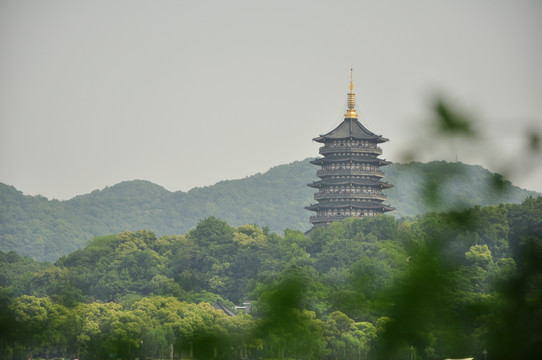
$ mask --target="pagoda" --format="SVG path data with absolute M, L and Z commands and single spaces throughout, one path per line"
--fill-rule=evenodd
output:
M 307 185 L 318 190 L 313 197 L 318 202 L 305 208 L 317 213 L 309 218 L 314 227 L 324 225 L 350 217 L 357 217 L 376 216 L 395 209 L 382 203 L 388 198 L 381 191 L 394 186 L 382 181 L 385 173 L 379 168 L 392 163 L 378 157 L 382 154 L 382 149 L 377 145 L 389 140 L 370 131 L 359 122 L 356 108 L 352 71 L 347 100 L 347 108 L 343 122 L 330 132 L 313 139 L 313 140 L 324 145 L 318 151 L 323 157 L 317 158 L 310 163 L 321 167 L 316 174 L 320 180 Z

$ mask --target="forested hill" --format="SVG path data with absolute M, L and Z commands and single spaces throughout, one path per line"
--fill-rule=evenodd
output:
M 4 251 L 14 250 L 35 259 L 52 261 L 85 245 L 88 240 L 96 236 L 142 229 L 153 231 L 158 235 L 182 234 L 195 227 L 198 221 L 209 216 L 214 216 L 225 220 L 234 226 L 245 224 L 257 224 L 268 227 L 273 231 L 281 232 L 287 228 L 306 230 L 310 227 L 308 220 L 310 213 L 303 208 L 312 202 L 313 190 L 305 185 L 315 180 L 316 167 L 310 164 L 309 159 L 275 167 L 263 174 L 258 174 L 238 180 L 223 181 L 211 186 L 193 189 L 187 192 L 171 192 L 153 183 L 139 180 L 125 182 L 65 201 L 49 200 L 41 196 L 26 196 L 13 187 L 0 183 L 0 249 Z M 387 191 L 389 203 L 398 210 L 390 214 L 398 217 L 415 215 L 431 211 L 444 211 L 458 206 L 493 205 L 501 203 L 518 203 L 529 196 L 539 196 L 534 192 L 520 189 L 505 181 L 481 167 L 458 163 L 432 162 L 427 164 L 421 163 L 395 164 L 385 168 L 386 174 L 385 181 L 394 184 L 395 188 Z

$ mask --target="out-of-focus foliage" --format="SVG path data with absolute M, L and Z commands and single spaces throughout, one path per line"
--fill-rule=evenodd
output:
M 43 197 L 26 196 L 12 187 L 0 183 L 0 249 L 30 256 L 34 259 L 52 261 L 81 247 L 91 238 L 128 230 L 148 229 L 159 236 L 169 234 L 182 234 L 195 227 L 200 219 L 213 216 L 223 219 L 233 226 L 248 224 L 260 224 L 277 233 L 289 228 L 305 231 L 311 226 L 308 221 L 309 213 L 303 208 L 313 201 L 314 190 L 305 185 L 315 180 L 315 167 L 306 160 L 276 167 L 263 174 L 259 174 L 242 179 L 220 182 L 212 186 L 193 189 L 186 193 L 180 192 L 172 193 L 157 185 L 144 181 L 125 182 L 66 201 L 48 200 Z M 394 189 L 386 190 L 389 202 L 396 210 L 390 214 L 396 217 L 413 216 L 432 211 L 444 211 L 477 205 L 497 205 L 501 203 L 518 203 L 535 193 L 517 188 L 481 167 L 458 163 L 432 162 L 427 164 L 411 162 L 404 164 L 394 164 L 383 168 L 386 174 L 384 180 L 394 185 Z M 497 190 L 491 186 L 497 180 L 502 186 Z
M 485 348 L 489 358 L 529 358 L 540 348 L 542 332 L 541 303 L 542 198 L 529 198 L 521 204 L 471 208 L 460 212 L 434 213 L 412 218 L 398 220 L 390 216 L 348 220 L 317 229 L 308 237 L 299 231 L 289 230 L 280 235 L 254 225 L 231 226 L 222 220 L 212 217 L 200 221 L 197 227 L 184 235 L 157 237 L 149 231 L 128 232 L 93 239 L 86 247 L 58 260 L 54 265 L 42 265 L 23 258 L 9 262 L 16 255 L 4 256 L 1 265 L 6 274 L 0 294 L 2 330 L 1 358 L 20 359 L 28 356 L 77 356 L 83 359 L 169 357 L 173 348 L 174 357 L 221 358 L 375 359 L 379 357 L 393 359 L 407 358 L 432 359 L 475 356 L 482 359 Z M 252 301 L 252 313 L 230 317 L 209 307 L 218 299 L 229 308 L 248 300 Z M 36 269 L 22 278 L 16 270 L 21 259 Z
M 455 198 L 458 210 L 438 219 L 431 219 L 410 242 L 409 268 L 389 295 L 394 302 L 379 338 L 379 358 L 427 358 L 475 356 L 480 359 L 533 359 L 539 357 L 542 346 L 541 246 L 542 228 L 541 198 L 529 198 L 520 206 L 504 206 L 482 209 L 459 210 L 465 202 L 461 188 L 447 190 L 448 178 L 438 173 L 425 175 L 418 199 L 435 211 L 442 210 L 441 204 Z M 452 149 L 459 144 L 497 163 L 504 174 L 513 172 L 529 174 L 533 165 L 539 166 L 539 131 L 533 128 L 528 131 L 526 151 L 513 155 L 510 159 L 496 158 L 473 118 L 455 106 L 450 106 L 450 101 L 439 96 L 434 103 L 431 119 L 420 133 L 420 140 L 405 152 L 407 158 L 415 158 L 421 154 L 444 148 Z M 484 193 L 504 193 L 509 185 L 501 175 L 495 175 L 480 191 Z M 451 174 L 453 179 L 467 175 L 460 168 Z

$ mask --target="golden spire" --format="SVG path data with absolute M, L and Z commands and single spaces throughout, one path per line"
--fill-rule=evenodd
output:
M 348 109 L 345 114 L 345 118 L 356 118 L 357 120 L 357 114 L 355 110 L 355 93 L 353 93 L 354 86 L 353 81 L 353 70 L 351 67 L 351 77 L 349 85 L 350 92 L 348 94 L 347 93 L 348 97 L 347 103 Z

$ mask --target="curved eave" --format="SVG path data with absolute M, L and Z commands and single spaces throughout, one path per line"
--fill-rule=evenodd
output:
M 330 209 L 369 209 L 385 211 L 386 212 L 395 210 L 395 208 L 379 203 L 365 202 L 324 202 L 310 205 L 304 208 L 311 211 L 327 210 Z
M 388 139 L 381 136 L 375 134 L 366 128 L 359 122 L 357 118 L 345 118 L 343 122 L 331 131 L 325 134 L 320 136 L 313 139 L 316 142 L 322 143 L 331 140 L 349 139 L 350 138 L 358 140 L 370 140 L 378 142 L 376 143 L 381 143 L 389 141 Z
M 369 179 L 352 178 L 348 178 L 344 179 L 328 179 L 316 181 L 306 185 L 313 188 L 319 188 L 322 186 L 347 185 L 353 185 L 370 186 L 377 187 L 381 189 L 386 189 L 391 188 L 394 186 L 387 183 Z
M 325 135 L 319 135 L 321 136 L 311 139 L 314 141 L 320 143 L 324 143 L 328 142 L 332 140 L 348 140 L 351 138 L 357 140 L 376 140 L 377 143 L 384 143 L 389 141 L 389 139 L 381 136 L 379 136 L 375 138 L 364 138 L 351 136 L 339 137 L 329 137 Z

